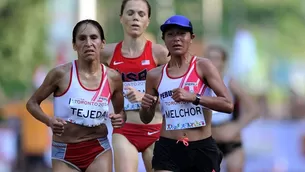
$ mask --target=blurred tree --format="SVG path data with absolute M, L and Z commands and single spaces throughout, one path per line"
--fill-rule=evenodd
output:
M 243 27 L 251 31 L 257 39 L 258 47 L 259 50 L 273 57 L 300 57 L 305 56 L 305 52 L 302 47 L 305 47 L 305 35 L 300 33 L 305 30 L 304 13 L 303 7 L 305 6 L 304 1 L 300 0 L 246 0 L 242 1 L 238 0 L 223 0 L 223 16 L 222 33 L 223 41 L 228 45 L 231 43 L 237 28 Z M 103 10 L 98 11 L 98 16 L 103 16 L 107 38 L 107 42 L 113 42 L 120 41 L 123 37 L 122 27 L 119 21 L 119 16 L 121 1 L 99 0 Z M 176 13 L 185 15 L 192 20 L 197 38 L 201 38 L 203 34 L 202 21 L 202 0 L 174 0 L 174 6 Z M 156 1 L 150 0 L 149 1 L 152 7 L 152 14 L 150 24 L 148 31 L 158 36 L 159 26 L 156 21 L 156 13 L 159 11 L 156 8 Z
M 203 31 L 202 24 L 203 26 L 202 19 L 203 19 L 202 14 L 202 0 L 177 0 L 175 1 L 175 5 L 176 13 L 179 14 L 184 15 L 190 19 L 194 28 L 194 32 L 200 40 L 203 33 Z
M 224 1 L 224 37 L 231 38 L 235 32 L 236 28 L 240 27 L 244 27 L 253 32 L 257 39 L 259 49 L 269 54 L 273 57 L 279 57 L 292 58 L 305 56 L 305 52 L 303 47 L 305 47 L 305 35 L 300 33 L 305 30 L 304 8 L 305 4 L 302 0 L 250 0 L 240 1 L 236 0 L 228 1 Z
M 1 70 L 0 75 L 0 84 L 6 92 L 8 96 L 17 96 L 15 95 L 24 93 L 27 88 L 31 87 L 32 83 L 33 70 L 40 64 L 46 62 L 47 58 L 45 52 L 46 28 L 46 7 L 45 0 L 8 0 L 6 1 L 1 1 L 0 6 L 0 35 L 1 39 L 0 46 L 0 66 Z

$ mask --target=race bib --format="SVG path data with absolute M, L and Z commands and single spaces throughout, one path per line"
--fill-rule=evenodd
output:
M 87 101 L 83 99 L 75 99 L 71 98 L 69 102 L 69 103 L 71 110 L 71 115 L 69 119 L 67 120 L 72 123 L 73 123 L 90 127 L 92 127 L 100 125 L 103 123 L 105 123 L 108 118 L 108 112 L 109 108 L 108 105 L 107 100 L 103 101 L 103 100 L 98 102 L 94 101 Z
M 182 102 L 177 102 L 174 101 L 170 102 L 164 102 L 167 108 L 163 108 L 162 111 L 165 118 L 166 124 L 166 130 L 177 130 L 184 129 L 201 127 L 206 125 L 206 123 L 204 117 L 203 108 L 200 106 L 196 106 L 190 103 Z
M 123 84 L 124 100 L 124 110 L 139 110 L 140 108 L 141 103 L 140 102 L 134 103 L 132 103 L 128 100 L 126 95 L 129 91 L 127 87 L 132 87 L 139 91 L 139 92 L 144 93 L 145 93 L 145 81 L 133 81 L 131 82 L 124 82 Z

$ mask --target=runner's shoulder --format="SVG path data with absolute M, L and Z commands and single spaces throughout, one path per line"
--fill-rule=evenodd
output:
M 164 65 L 160 65 L 162 66 L 159 66 L 150 70 L 149 72 L 148 70 L 147 76 L 153 79 L 159 79 L 157 78 L 161 77 Z
M 113 69 L 106 66 L 106 68 L 108 72 L 107 71 L 108 78 L 112 79 L 114 81 L 120 81 L 121 82 L 122 81 L 121 74 L 117 71 Z
M 58 79 L 62 78 L 66 75 L 69 74 L 69 76 L 72 70 L 72 62 L 70 62 L 68 63 L 62 64 L 57 66 L 50 71 L 49 74 L 53 76 L 53 77 Z

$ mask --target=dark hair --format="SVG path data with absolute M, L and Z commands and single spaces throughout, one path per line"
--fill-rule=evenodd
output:
M 132 0 L 123 0 L 121 6 L 120 12 L 120 16 L 124 15 L 123 14 L 123 12 L 127 3 L 128 2 Z M 148 8 L 148 16 L 150 19 L 151 13 L 151 7 L 148 1 L 147 0 L 143 0 L 141 1 L 145 2 Z
M 97 21 L 89 19 L 85 19 L 87 20 L 82 20 L 80 21 L 74 26 L 72 34 L 72 42 L 75 43 L 76 41 L 76 35 L 78 31 L 80 26 L 84 24 L 91 24 L 96 27 L 97 27 L 98 30 L 101 38 L 101 40 L 105 40 L 104 32 L 102 27 Z
M 223 47 L 216 45 L 212 45 L 207 48 L 207 52 L 212 51 L 216 51 L 220 52 L 222 56 L 222 59 L 225 63 L 227 61 L 228 55 L 226 51 Z

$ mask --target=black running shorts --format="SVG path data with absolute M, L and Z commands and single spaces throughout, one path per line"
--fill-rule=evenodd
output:
M 177 143 L 176 144 L 177 140 L 161 137 L 155 144 L 154 153 L 153 157 L 152 164 L 154 170 L 165 170 L 175 172 L 220 172 L 220 165 L 223 157 L 221 152 L 217 146 L 213 138 L 211 137 L 202 140 L 189 142 L 189 146 L 185 146 L 182 142 Z

